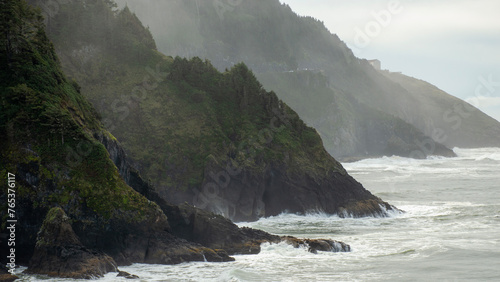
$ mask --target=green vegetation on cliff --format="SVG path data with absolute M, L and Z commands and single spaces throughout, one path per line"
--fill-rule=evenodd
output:
M 104 224 L 111 221 L 122 221 L 134 224 L 147 221 L 161 213 L 157 207 L 127 185 L 121 177 L 103 145 L 93 137 L 96 133 L 112 137 L 102 126 L 93 107 L 79 92 L 79 86 L 73 81 L 67 79 L 62 72 L 52 44 L 45 35 L 44 26 L 40 14 L 24 1 L 10 0 L 2 2 L 0 23 L 3 31 L 0 41 L 0 148 L 0 180 L 6 183 L 7 171 L 16 175 L 16 190 L 17 216 L 23 220 L 23 225 L 20 229 L 19 246 L 28 246 L 21 251 L 28 256 L 39 226 L 44 215 L 49 208 L 55 206 L 63 207 L 73 219 L 90 228 L 99 228 L 97 221 L 89 221 L 90 217 Z M 7 209 L 2 207 L 1 217 L 4 224 Z M 6 195 L 3 189 L 0 198 L 5 199 Z M 2 200 L 2 206 L 8 201 Z
M 449 150 L 429 150 L 418 148 L 419 153 L 413 155 L 413 150 L 383 150 L 392 147 L 390 139 L 380 134 L 370 135 L 381 131 L 357 130 L 371 121 L 377 124 L 392 137 L 414 132 L 419 134 L 405 136 L 409 141 L 398 142 L 408 149 L 415 144 L 430 140 L 440 148 L 442 143 L 451 148 L 456 146 L 465 147 L 500 146 L 500 124 L 466 103 L 428 85 L 414 81 L 409 83 L 397 75 L 377 71 L 365 60 L 356 58 L 346 44 L 334 34 L 335 30 L 329 31 L 322 22 L 312 18 L 297 15 L 286 5 L 276 0 L 234 1 L 116 0 L 121 5 L 127 4 L 150 29 L 157 43 L 158 50 L 173 56 L 199 57 L 209 59 L 220 71 L 242 61 L 255 73 L 265 88 L 274 91 L 278 97 L 287 103 L 309 124 L 321 132 L 326 149 L 336 157 L 355 158 L 397 154 L 406 157 L 417 155 L 424 157 L 432 154 L 449 156 L 454 154 Z M 320 72 L 330 82 L 325 88 L 312 85 L 297 85 L 298 81 L 293 80 L 297 75 L 301 81 L 309 75 L 289 73 L 293 71 L 306 72 Z M 405 131 L 386 130 L 392 124 L 405 124 Z M 307 118 L 312 113 L 315 117 L 313 123 Z M 368 122 L 358 122 L 352 118 L 360 120 L 368 120 Z M 427 135 L 422 138 L 420 131 Z
M 75 82 L 67 80 L 62 73 L 52 45 L 45 35 L 40 16 L 23 1 L 8 1 L 3 5 L 9 5 L 14 14 L 12 22 L 7 22 L 7 33 L 1 45 L 2 76 L 0 85 L 1 99 L 0 124 L 2 148 L 2 171 L 17 172 L 19 164 L 25 163 L 38 167 L 41 179 L 36 182 L 54 181 L 55 177 L 62 188 L 58 193 L 45 195 L 50 198 L 38 198 L 37 203 L 48 205 L 65 205 L 75 197 L 81 197 L 88 207 L 99 214 L 108 217 L 117 209 L 134 209 L 144 204 L 144 200 L 121 180 L 115 166 L 109 159 L 106 149 L 92 137 L 94 133 L 103 131 L 94 109 L 78 91 L 79 87 Z M 27 187 L 26 192 L 33 193 L 33 198 L 37 198 L 42 194 Z
M 331 155 L 348 160 L 354 160 L 367 157 L 375 157 L 387 155 L 396 155 L 407 157 L 425 158 L 429 153 L 446 156 L 454 156 L 453 152 L 442 145 L 434 142 L 432 151 L 425 147 L 430 139 L 412 125 L 379 110 L 372 108 L 348 95 L 339 89 L 333 89 L 328 78 L 322 73 L 311 71 L 296 71 L 294 72 L 275 72 L 258 74 L 259 78 L 264 84 L 280 93 L 286 93 L 283 97 L 284 101 L 300 113 L 302 118 L 310 125 L 317 129 L 325 143 L 325 147 Z
M 217 72 L 207 61 L 165 57 L 156 51 L 150 34 L 129 10 L 113 11 L 114 4 L 108 0 L 65 2 L 75 8 L 61 6 L 60 14 L 47 19 L 48 27 L 58 40 L 65 68 L 84 84 L 82 88 L 63 74 L 53 47 L 46 35 L 40 14 L 22 0 L 11 0 L 0 3 L 0 58 L 1 66 L 0 89 L 0 180 L 6 183 L 6 175 L 15 174 L 16 208 L 16 263 L 29 264 L 29 272 L 67 277 L 90 277 L 92 269 L 99 275 L 116 270 L 115 264 L 148 263 L 174 264 L 189 261 L 232 261 L 225 250 L 213 249 L 175 237 L 172 233 L 202 243 L 226 248 L 233 253 L 257 252 L 262 241 L 276 242 L 277 237 L 258 230 L 240 229 L 227 219 L 191 206 L 175 207 L 161 198 L 130 164 L 124 150 L 104 127 L 124 131 L 123 138 L 148 173 L 155 166 L 170 165 L 166 172 L 181 178 L 168 180 L 179 186 L 199 184 L 211 176 L 210 169 L 222 168 L 229 159 L 232 171 L 242 170 L 245 193 L 260 193 L 259 198 L 285 198 L 270 209 L 273 215 L 291 207 L 298 212 L 314 209 L 363 215 L 381 214 L 392 207 L 372 195 L 346 173 L 338 163 L 326 153 L 316 132 L 304 124 L 295 113 L 270 92 L 266 92 L 244 64 L 239 64 L 224 73 Z M 80 30 L 80 41 L 66 27 L 120 32 L 111 45 L 100 37 L 84 37 L 85 30 Z M 111 111 L 101 120 L 92 106 L 81 94 L 85 91 L 95 101 L 101 95 L 103 105 Z M 80 19 L 99 25 L 69 24 L 66 12 Z M 251 219 L 264 215 L 258 211 L 239 215 Z M 268 190 L 251 192 L 255 182 Z M 0 238 L 8 238 L 4 224 L 0 231 Z M 7 216 L 5 205 L 0 212 L 4 223 Z M 165 163 L 157 161 L 160 154 L 167 154 Z M 8 197 L 3 189 L 0 199 L 5 204 Z M 7 244 L 1 243 L 0 249 L 6 254 Z M 342 250 L 349 251 L 348 246 L 344 244 Z M 206 229 L 213 233 L 207 238 Z M 262 174 L 272 175 L 267 180 Z M 252 197 L 240 197 L 252 201 Z
M 156 51 L 151 34 L 128 8 L 114 10 L 113 5 L 100 5 L 97 0 L 87 6 L 77 1 L 64 4 L 63 11 L 83 11 L 64 35 L 59 31 L 68 16 L 65 12 L 57 14 L 50 19 L 48 29 L 66 73 L 81 85 L 81 91 L 93 104 L 102 116 L 104 125 L 120 141 L 141 173 L 153 181 L 161 196 L 174 203 L 188 202 L 239 220 L 254 220 L 261 216 L 277 214 L 287 210 L 294 212 L 318 210 L 334 213 L 356 202 L 375 198 L 347 174 L 340 164 L 325 151 L 321 139 L 315 130 L 305 125 L 295 112 L 278 98 L 275 93 L 266 91 L 245 64 L 236 64 L 220 73 L 210 62 L 195 57 L 190 60 L 168 57 Z M 355 215 L 366 215 L 382 212 L 376 204 Z M 288 190 L 289 199 L 277 197 Z M 88 35 L 86 30 L 92 30 L 96 34 Z M 118 38 L 110 33 L 122 34 Z
M 190 60 L 165 57 L 154 51 L 153 39 L 147 29 L 134 28 L 125 38 L 135 42 L 146 42 L 141 46 L 135 44 L 133 48 L 149 51 L 124 53 L 111 41 L 100 41 L 102 36 L 86 36 L 83 30 L 96 29 L 97 25 L 89 27 L 74 20 L 70 33 L 64 35 L 57 32 L 51 33 L 69 75 L 80 80 L 83 91 L 102 113 L 104 122 L 127 149 L 148 177 L 161 187 L 172 186 L 185 190 L 191 185 L 198 186 L 202 184 L 205 167 L 211 158 L 220 162 L 229 158 L 244 167 L 262 169 L 267 163 L 284 160 L 286 153 L 301 165 L 321 164 L 326 169 L 342 170 L 338 164 L 324 152 L 321 141 L 313 129 L 306 126 L 292 110 L 278 99 L 274 93 L 265 91 L 250 70 L 243 64 L 238 64 L 221 74 L 209 62 L 194 58 Z M 114 20 L 110 20 L 106 26 L 99 26 L 98 35 L 108 34 L 110 29 L 122 34 L 127 30 L 124 26 L 140 26 L 139 20 L 126 8 L 115 13 Z M 99 9 L 87 8 L 87 18 L 91 15 L 100 22 L 112 12 Z M 97 50 L 85 52 L 83 62 L 79 56 L 70 56 L 79 50 Z M 66 15 L 61 14 L 51 20 L 56 26 Z M 286 118 L 286 124 L 276 117 Z M 68 8 L 68 10 L 79 10 L 83 8 Z M 252 150 L 250 158 L 247 150 Z M 70 7 L 82 5 L 75 3 Z M 82 22 L 89 24 L 83 17 Z M 314 155 L 316 160 L 310 159 Z

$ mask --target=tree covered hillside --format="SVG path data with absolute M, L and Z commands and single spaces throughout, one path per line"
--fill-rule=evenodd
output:
M 310 17 L 297 16 L 287 5 L 276 0 L 236 1 L 205 1 L 191 0 L 183 1 L 117 0 L 122 5 L 127 4 L 151 30 L 157 42 L 158 49 L 166 54 L 207 58 L 221 71 L 241 61 L 245 62 L 255 73 L 266 89 L 275 91 L 279 98 L 288 103 L 308 124 L 312 125 L 320 132 L 329 132 L 322 135 L 327 151 L 336 157 L 359 158 L 379 156 L 382 150 L 384 155 L 399 155 L 405 157 L 436 155 L 453 156 L 452 152 L 440 145 L 467 147 L 500 146 L 500 123 L 471 107 L 467 118 L 461 117 L 456 109 L 457 99 L 441 91 L 436 91 L 419 83 L 419 91 L 413 91 L 400 82 L 375 69 L 365 60 L 356 58 L 343 41 L 325 27 L 323 23 Z M 302 96 L 309 97 L 299 106 L 290 102 L 297 97 L 296 83 L 291 86 L 288 73 L 293 71 L 322 73 L 329 83 L 327 87 L 333 89 L 327 97 L 324 91 L 307 85 L 301 88 Z M 308 114 L 306 108 L 312 109 L 324 99 L 337 101 L 326 108 L 322 107 L 320 111 L 322 123 L 307 119 Z M 370 138 L 371 131 L 357 129 L 365 127 L 364 123 L 350 119 L 350 116 L 373 121 L 378 125 L 373 131 L 387 133 L 389 138 L 379 135 Z M 410 132 L 416 133 L 397 140 L 401 149 L 392 150 L 395 140 L 389 136 L 401 136 Z M 388 124 L 405 124 L 404 131 L 397 131 Z M 422 143 L 433 143 L 426 148 L 420 148 Z M 464 107 L 469 107 L 464 101 L 457 101 Z M 463 120 L 457 129 L 457 118 Z M 339 115 L 338 107 L 344 114 Z
M 284 211 L 299 212 L 314 210 L 359 216 L 383 213 L 380 205 L 387 205 L 372 195 L 346 173 L 342 166 L 326 152 L 316 131 L 308 126 L 272 92 L 266 91 L 245 64 L 237 64 L 223 73 L 216 70 L 210 62 L 195 58 L 189 60 L 164 56 L 155 50 L 150 33 L 129 9 L 117 10 L 101 1 L 84 4 L 72 1 L 49 21 L 49 34 L 53 40 L 65 71 L 82 85 L 82 91 L 96 107 L 102 116 L 104 124 L 120 141 L 143 173 L 156 184 L 159 193 L 167 200 L 175 203 L 188 202 L 236 220 L 253 220 L 259 217 L 278 214 Z M 68 30 L 63 23 L 69 18 L 76 19 Z M 117 38 L 107 34 L 126 34 Z
M 0 180 L 4 183 L 12 183 L 0 193 L 1 206 L 0 215 L 2 219 L 0 244 L 3 255 L 13 252 L 6 241 L 12 231 L 7 230 L 7 219 L 15 219 L 15 259 L 17 264 L 28 265 L 32 272 L 67 277 L 80 277 L 99 276 L 109 271 L 116 271 L 116 264 L 145 263 L 161 263 L 168 264 L 189 260 L 203 260 L 203 254 L 212 254 L 209 259 L 219 261 L 230 259 L 227 255 L 177 238 L 170 234 L 170 226 L 164 213 L 157 204 L 149 200 L 126 184 L 102 142 L 113 144 L 118 151 L 119 146 L 115 139 L 102 125 L 93 107 L 81 94 L 77 83 L 64 76 L 52 44 L 45 34 L 43 20 L 39 12 L 22 0 L 1 1 L 0 10 L 0 25 L 2 29 L 0 45 Z M 86 266 L 98 264 L 103 257 L 110 268 L 80 269 Z M 45 254 L 42 261 L 30 260 L 37 251 Z M 89 258 L 83 265 L 68 265 L 66 261 L 83 260 Z M 36 237 L 43 224 L 45 235 L 53 233 L 53 237 Z M 64 220 L 64 228 L 56 224 L 57 220 Z M 141 181 L 136 171 L 136 181 Z M 60 258 L 65 264 L 58 263 Z M 6 255 L 1 261 L 6 262 Z

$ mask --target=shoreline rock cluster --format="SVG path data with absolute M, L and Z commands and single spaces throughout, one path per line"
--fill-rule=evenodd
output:
M 28 267 L 25 273 L 30 274 L 40 274 L 54 277 L 80 279 L 95 279 L 101 277 L 110 272 L 118 272 L 117 276 L 132 279 L 140 278 L 138 276 L 118 270 L 119 263 L 113 258 L 101 251 L 89 249 L 83 245 L 71 226 L 71 220 L 61 208 L 55 207 L 49 211 L 38 234 L 36 246 Z M 221 228 L 220 233 L 228 232 L 225 241 L 219 235 L 207 234 L 205 244 L 211 248 L 208 248 L 196 243 L 192 243 L 186 248 L 170 246 L 173 250 L 169 253 L 170 258 L 164 260 L 164 264 L 172 264 L 197 261 L 220 262 L 235 261 L 228 255 L 241 254 L 256 254 L 260 252 L 260 244 L 265 243 L 277 243 L 284 242 L 296 248 L 306 248 L 310 253 L 325 252 L 350 252 L 350 246 L 342 242 L 328 239 L 301 239 L 290 236 L 276 236 L 263 231 L 249 228 L 239 228 L 225 218 L 200 210 L 196 210 L 198 221 L 214 221 L 217 227 Z M 201 232 L 205 231 L 196 223 L 190 235 L 194 240 L 202 241 Z M 191 210 L 187 205 L 180 208 L 186 211 Z M 216 246 L 224 248 L 230 251 L 215 248 Z M 5 278 L 16 278 L 11 275 Z

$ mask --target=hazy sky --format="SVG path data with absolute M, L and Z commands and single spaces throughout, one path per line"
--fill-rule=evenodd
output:
M 359 58 L 376 59 L 381 60 L 383 69 L 402 72 L 407 75 L 425 80 L 453 95 L 469 101 L 500 121 L 500 1 L 495 0 L 342 0 L 280 0 L 289 5 L 296 13 L 314 17 L 324 22 L 328 29 L 339 36 L 354 52 Z

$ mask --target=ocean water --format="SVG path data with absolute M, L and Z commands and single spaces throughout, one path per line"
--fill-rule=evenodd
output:
M 352 253 L 308 253 L 306 249 L 296 249 L 285 244 L 264 244 L 261 253 L 257 255 L 238 255 L 235 262 L 225 263 L 188 263 L 171 266 L 138 264 L 120 269 L 141 276 L 140 281 L 500 281 L 500 149 L 487 148 L 470 150 L 456 149 L 457 158 L 433 158 L 425 160 L 415 160 L 396 157 L 387 157 L 343 164 L 346 169 L 371 192 L 403 210 L 403 214 L 393 213 L 389 218 L 342 218 L 320 214 L 300 215 L 286 214 L 238 225 L 257 228 L 276 234 L 312 238 L 329 238 L 343 241 L 351 245 Z M 25 281 L 48 281 L 43 276 L 22 276 Z M 110 273 L 100 281 L 125 281 Z

